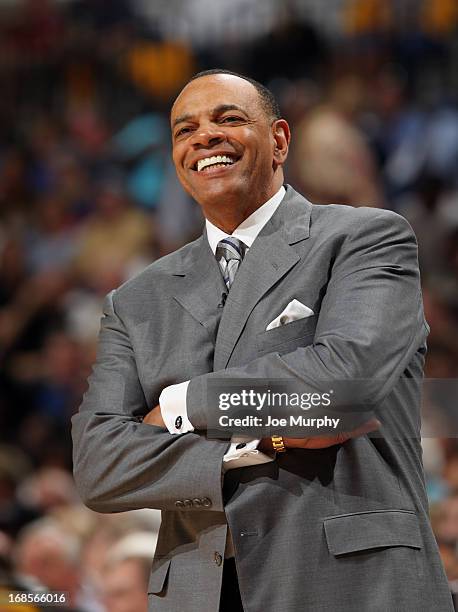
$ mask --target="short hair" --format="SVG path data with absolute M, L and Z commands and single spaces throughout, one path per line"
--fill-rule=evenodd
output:
M 215 68 L 199 72 L 190 78 L 187 84 L 199 78 L 219 74 L 224 74 L 238 77 L 248 82 L 255 87 L 258 93 L 261 103 L 263 109 L 267 115 L 269 117 L 273 119 L 281 119 L 281 113 L 278 103 L 273 94 L 268 88 L 256 80 L 246 76 L 226 69 Z
M 17 539 L 17 545 L 13 555 L 16 566 L 20 566 L 23 556 L 25 547 L 30 544 L 34 547 L 38 546 L 37 542 L 51 542 L 56 545 L 61 553 L 63 559 L 73 566 L 77 567 L 80 560 L 81 543 L 78 537 L 60 524 L 58 520 L 50 516 L 43 516 L 25 525 L 19 532 Z

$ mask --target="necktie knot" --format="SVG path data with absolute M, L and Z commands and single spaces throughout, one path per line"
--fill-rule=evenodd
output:
M 247 250 L 247 246 L 240 240 L 229 235 L 218 243 L 215 255 L 221 269 L 225 283 L 229 290 L 234 280 L 235 276 Z
M 232 236 L 227 236 L 229 237 L 225 238 L 218 243 L 216 251 L 216 257 L 219 261 L 222 257 L 227 261 L 233 260 L 237 260 L 242 261 L 247 247 L 242 241 Z

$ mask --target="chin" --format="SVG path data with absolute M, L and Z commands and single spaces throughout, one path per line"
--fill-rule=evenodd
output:
M 238 176 L 234 176 L 220 181 L 215 181 L 214 187 L 215 191 L 218 190 L 228 193 L 238 194 L 242 194 L 251 193 L 253 186 L 250 181 L 243 177 Z
M 226 199 L 232 195 L 239 194 L 242 192 L 240 185 L 235 185 L 232 183 L 215 181 L 208 185 L 205 189 L 193 190 L 193 196 L 196 201 L 201 202 L 210 202 L 216 199 L 220 202 L 222 198 Z

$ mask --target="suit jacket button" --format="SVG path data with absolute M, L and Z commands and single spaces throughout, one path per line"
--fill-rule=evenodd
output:
M 214 554 L 214 560 L 217 566 L 221 566 L 222 562 L 222 557 L 220 553 L 216 552 Z
M 202 500 L 199 498 L 195 498 L 192 500 L 193 506 L 198 507 L 202 506 Z
M 179 508 L 183 508 L 184 506 L 184 505 L 183 501 L 179 500 L 178 500 L 176 501 L 175 502 L 175 506 Z
M 206 497 L 205 497 L 201 499 L 202 506 L 206 507 L 207 508 L 212 506 L 212 503 L 210 499 Z
M 175 419 L 175 427 L 176 429 L 180 429 L 182 426 L 182 418 L 183 417 L 179 416 Z
M 193 504 L 192 500 L 188 499 L 184 499 L 186 500 L 183 500 L 184 506 L 189 507 L 193 505 Z

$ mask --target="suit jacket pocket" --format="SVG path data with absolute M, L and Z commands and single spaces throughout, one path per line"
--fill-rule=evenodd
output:
M 148 584 L 148 593 L 155 594 L 160 594 L 164 589 L 166 585 L 166 581 L 171 561 L 170 559 L 164 559 L 158 558 L 153 561 L 152 567 Z
M 325 534 L 329 551 L 335 556 L 371 549 L 400 546 L 422 549 L 422 542 L 418 519 L 415 512 L 408 510 L 388 509 L 348 514 L 324 518 L 324 525 Z
M 289 350 L 293 350 L 298 347 L 308 338 L 313 338 L 316 326 L 317 319 L 316 315 L 315 315 L 293 321 L 267 331 L 261 332 L 257 334 L 257 338 L 258 352 L 272 352 L 284 347 L 293 347 Z

